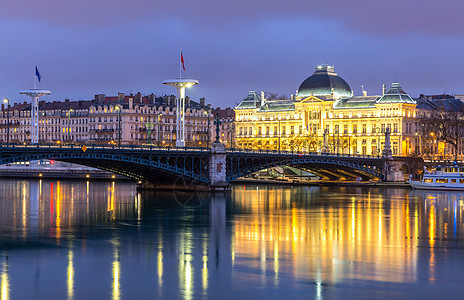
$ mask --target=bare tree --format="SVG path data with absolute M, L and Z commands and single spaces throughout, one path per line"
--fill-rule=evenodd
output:
M 441 140 L 451 145 L 454 149 L 455 160 L 457 160 L 459 149 L 459 141 L 464 138 L 464 111 L 462 106 L 458 107 L 453 107 L 453 109 L 442 105 L 435 110 L 430 111 L 429 115 L 424 121 L 426 128 L 428 132 L 432 132 L 436 136 L 437 140 Z
M 289 99 L 287 95 L 283 94 L 280 94 L 280 95 L 276 93 L 268 91 L 267 91 L 263 94 L 265 94 L 265 98 L 271 100 L 284 100 Z

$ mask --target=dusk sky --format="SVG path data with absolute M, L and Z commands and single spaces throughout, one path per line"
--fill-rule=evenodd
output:
M 98 93 L 115 96 L 118 92 L 162 95 L 175 93 L 174 88 L 162 85 L 162 81 L 179 76 L 179 48 L 183 50 L 186 66 L 184 77 L 198 79 L 200 84 L 188 90 L 187 94 L 194 100 L 203 97 L 214 106 L 233 107 L 245 97 L 249 90 L 266 91 L 289 95 L 294 93 L 302 81 L 313 73 L 316 65 L 326 62 L 335 66 L 335 71 L 348 82 L 356 95 L 361 95 L 361 84 L 370 95 L 381 93 L 382 84 L 389 85 L 397 79 L 411 96 L 416 97 L 420 94 L 464 94 L 464 27 L 462 17 L 464 2 L 459 0 L 394 0 L 386 1 L 364 0 L 347 0 L 319 1 L 297 0 L 282 1 L 272 0 L 263 1 L 251 0 L 219 1 L 93 0 L 65 1 L 61 0 L 2 0 L 0 6 L 0 96 L 10 98 L 12 102 L 21 102 L 29 99 L 17 92 L 33 87 L 33 67 L 37 64 L 43 79 L 38 87 L 51 90 L 53 94 L 42 99 L 52 101 L 91 99 Z

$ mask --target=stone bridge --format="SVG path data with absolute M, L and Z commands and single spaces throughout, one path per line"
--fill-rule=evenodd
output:
M 0 164 L 6 164 L 27 161 L 47 159 L 68 162 L 93 167 L 129 177 L 143 184 L 154 188 L 195 186 L 199 185 L 216 188 L 226 187 L 233 180 L 267 168 L 279 166 L 293 166 L 307 171 L 322 177 L 336 180 L 341 178 L 352 179 L 359 177 L 365 179 L 384 179 L 401 167 L 403 158 L 394 158 L 387 160 L 381 157 L 356 155 L 340 155 L 328 153 L 316 153 L 238 150 L 234 149 L 225 149 L 223 144 L 214 143 L 211 149 L 203 148 L 170 148 L 150 146 L 130 146 L 80 145 L 34 144 L 18 145 L 6 144 L 0 145 Z M 390 176 L 389 180 L 396 179 Z

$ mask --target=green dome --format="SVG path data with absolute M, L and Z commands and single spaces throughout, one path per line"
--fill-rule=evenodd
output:
M 352 97 L 352 92 L 350 87 L 346 81 L 337 75 L 334 71 L 334 67 L 326 65 L 320 65 L 316 67 L 316 70 L 313 75 L 312 75 L 302 82 L 298 90 L 298 96 L 308 97 L 312 95 L 315 96 L 328 96 L 332 95 L 336 97 Z
M 377 102 L 378 103 L 409 103 L 414 104 L 417 102 L 411 98 L 401 87 L 400 83 L 392 83 L 391 87 L 390 88 Z

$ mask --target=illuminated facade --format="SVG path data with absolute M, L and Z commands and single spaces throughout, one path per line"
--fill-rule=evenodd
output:
M 240 148 L 253 149 L 326 152 L 345 154 L 380 155 L 384 146 L 386 127 L 391 129 L 391 148 L 394 155 L 411 155 L 415 152 L 420 153 L 421 142 L 425 143 L 433 138 L 429 136 L 420 141 L 416 129 L 417 124 L 416 113 L 417 102 L 402 89 L 399 83 L 393 83 L 387 91 L 384 86 L 382 95 L 368 96 L 365 91 L 362 96 L 354 96 L 348 84 L 334 72 L 334 66 L 323 65 L 317 67 L 315 73 L 302 82 L 296 95 L 287 100 L 279 100 L 265 99 L 263 93 L 259 94 L 253 91 L 235 108 L 236 116 L 235 120 L 236 146 Z
M 118 96 L 109 97 L 102 94 L 95 95 L 95 100 L 39 102 L 39 126 L 38 139 L 40 143 L 64 143 L 68 142 L 85 143 L 118 144 L 119 140 L 123 144 L 153 144 L 163 146 L 174 146 L 176 139 L 176 109 L 174 96 L 165 96 L 157 99 L 154 95 L 143 96 L 139 93 L 135 95 L 125 95 L 119 92 Z M 3 105 L 0 114 L 0 142 L 20 143 L 29 142 L 31 137 L 31 103 L 14 104 L 9 108 Z M 198 102 L 186 98 L 186 121 L 185 126 L 187 146 L 201 146 L 208 138 L 208 120 L 213 121 L 210 107 L 205 104 L 204 97 Z

